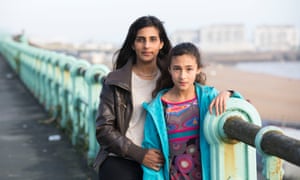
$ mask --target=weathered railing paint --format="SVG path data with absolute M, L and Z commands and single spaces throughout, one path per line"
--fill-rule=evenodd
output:
M 224 125 L 224 131 L 227 136 L 231 139 L 235 139 L 257 148 L 257 150 L 267 154 L 276 156 L 286 160 L 300 167 L 300 141 L 296 139 L 284 135 L 282 130 L 277 127 L 273 126 L 267 126 L 263 128 L 254 124 L 250 124 L 243 120 L 238 117 L 233 116 L 227 119 Z
M 235 98 L 231 98 L 227 103 L 226 111 L 218 117 L 214 114 L 207 113 L 204 123 L 204 134 L 210 145 L 211 159 L 211 175 L 212 180 L 231 179 L 247 179 L 251 180 L 257 178 L 256 163 L 256 153 L 255 148 L 253 148 L 244 143 L 234 140 L 229 139 L 223 130 L 223 126 L 228 119 L 233 116 L 239 117 L 248 123 L 252 123 L 260 126 L 261 124 L 260 116 L 259 115 L 255 108 L 244 100 L 242 100 Z

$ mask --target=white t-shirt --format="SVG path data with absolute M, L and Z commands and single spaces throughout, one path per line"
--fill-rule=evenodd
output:
M 159 77 L 160 73 L 157 73 L 156 77 L 152 80 L 146 80 L 142 79 L 133 72 L 132 75 L 132 83 L 133 105 L 133 109 L 134 109 L 131 120 L 130 119 L 129 127 L 126 133 L 126 137 L 127 137 L 133 141 L 136 145 L 141 146 L 144 136 L 144 129 L 145 117 L 146 113 L 142 106 L 143 101 L 144 102 L 150 102 L 152 99 L 152 92 L 155 87 L 157 78 Z

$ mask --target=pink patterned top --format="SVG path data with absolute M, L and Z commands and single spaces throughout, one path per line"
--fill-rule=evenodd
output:
M 166 108 L 166 117 L 168 133 L 169 140 L 170 154 L 170 180 L 201 180 L 202 178 L 200 158 L 199 133 L 200 126 L 199 125 L 199 109 L 197 99 L 196 97 L 192 99 L 182 102 L 175 103 L 162 100 Z

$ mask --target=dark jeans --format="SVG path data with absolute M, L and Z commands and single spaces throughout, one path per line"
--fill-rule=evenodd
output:
M 102 164 L 99 168 L 99 175 L 98 173 L 99 180 L 142 180 L 143 176 L 143 172 L 140 164 L 134 161 L 129 160 L 119 157 L 109 156 Z

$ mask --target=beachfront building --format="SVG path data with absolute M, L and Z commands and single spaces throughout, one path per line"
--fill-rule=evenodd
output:
M 299 33 L 296 27 L 292 26 L 282 25 L 262 25 L 264 26 L 259 26 L 255 28 L 254 35 L 254 43 L 257 51 L 285 51 L 294 50 L 298 48 L 299 46 Z
M 199 44 L 200 38 L 200 30 L 178 30 L 173 33 L 172 34 L 170 38 L 172 43 L 173 44 L 177 44 L 183 42 L 191 42 L 195 44 Z
M 245 29 L 244 25 L 240 24 L 222 24 L 218 25 L 213 25 L 201 28 L 200 39 L 201 39 L 200 44 L 200 48 L 205 52 L 227 53 L 242 52 L 246 52 L 253 51 L 254 49 L 252 44 L 247 41 Z

